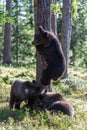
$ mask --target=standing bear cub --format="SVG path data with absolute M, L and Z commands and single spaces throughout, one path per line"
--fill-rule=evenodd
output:
M 21 102 L 27 100 L 28 100 L 28 106 L 30 106 L 34 104 L 35 97 L 39 95 L 41 93 L 42 89 L 40 84 L 39 84 L 35 81 L 30 82 L 30 81 L 22 79 L 19 79 L 15 80 L 11 87 L 10 96 L 10 104 L 9 102 L 10 108 L 14 108 L 19 109 L 20 107 Z
M 51 32 L 44 29 L 43 28 L 41 25 L 39 28 L 39 33 L 37 34 L 35 34 L 35 38 L 33 42 L 32 41 L 33 46 L 34 44 L 36 48 L 39 52 L 43 58 L 45 62 L 46 66 L 44 70 L 43 71 L 41 79 L 41 83 L 44 85 L 48 85 L 49 84 L 51 79 L 55 80 L 59 80 L 63 75 L 65 71 L 65 65 L 66 67 L 65 59 L 62 49 L 61 44 L 56 36 Z

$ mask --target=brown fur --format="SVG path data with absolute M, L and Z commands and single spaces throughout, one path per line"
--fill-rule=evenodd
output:
M 59 80 L 63 75 L 65 71 L 65 68 L 66 64 L 64 55 L 62 49 L 61 44 L 56 36 L 51 32 L 44 29 L 43 28 L 41 25 L 39 28 L 39 33 L 36 34 L 34 39 L 32 43 L 34 45 L 35 45 L 36 48 L 42 57 L 43 63 L 45 67 L 44 68 L 41 78 L 41 83 L 46 86 L 49 85 L 51 79 L 55 80 Z
M 28 100 L 29 102 L 29 99 L 33 98 L 35 96 L 39 95 L 41 93 L 42 89 L 40 84 L 39 84 L 35 81 L 31 82 L 26 80 L 20 79 L 16 79 L 18 80 L 15 80 L 11 87 L 10 98 L 10 104 L 9 102 L 10 108 L 14 108 L 12 107 L 16 108 L 20 108 L 20 103 L 23 101 Z M 31 103 L 32 105 L 32 102 Z
M 61 94 L 57 93 L 48 92 L 42 95 L 41 96 L 40 98 L 42 102 L 43 109 L 46 109 L 52 112 L 61 112 L 70 116 L 73 116 L 74 114 L 74 109 L 72 105 L 67 101 L 66 100 Z

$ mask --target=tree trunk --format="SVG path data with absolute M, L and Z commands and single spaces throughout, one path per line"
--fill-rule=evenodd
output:
M 71 19 L 72 21 L 71 16 L 71 9 L 70 11 L 71 7 L 71 0 L 63 0 L 63 5 L 62 20 L 62 32 L 61 41 L 63 50 L 66 60 L 66 70 L 64 76 L 65 79 L 68 75 L 68 57 L 70 45 L 71 37 L 72 28 L 71 23 Z
M 50 8 L 51 0 L 34 0 L 34 8 L 35 22 L 35 33 L 39 32 L 38 31 L 38 28 L 40 25 L 44 27 L 43 28 L 49 31 L 50 31 L 51 24 L 50 21 L 51 21 L 50 18 Z M 36 57 L 37 55 L 37 59 L 36 74 L 36 79 L 39 83 L 40 81 L 43 70 L 43 66 L 42 62 L 41 57 L 38 51 L 37 50 Z M 51 91 L 51 87 L 49 84 L 49 90 L 47 91 Z
M 19 16 L 19 12 L 18 5 L 19 7 L 18 0 L 16 0 L 15 3 L 16 7 L 15 18 L 16 18 L 15 25 L 15 33 L 16 31 L 15 40 L 15 49 L 16 47 L 15 51 L 16 49 L 15 53 L 16 59 L 16 64 L 18 64 L 18 59 L 19 61 L 18 56 L 18 51 L 19 37 L 19 25 L 18 20 L 19 22 L 18 14 Z
M 11 23 L 7 22 L 5 23 L 5 27 L 4 40 L 4 49 L 3 56 L 4 54 L 3 59 L 3 63 L 8 64 L 12 63 L 11 62 Z M 8 16 L 10 16 L 11 8 L 12 4 L 12 0 L 7 0 L 6 3 L 6 9 L 8 12 Z
M 52 13 L 51 14 L 51 28 L 54 34 L 57 36 L 57 23 L 56 18 L 56 14 Z

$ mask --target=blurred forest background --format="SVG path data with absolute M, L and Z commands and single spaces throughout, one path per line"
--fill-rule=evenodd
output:
M 1 0 L 0 3 L 0 63 L 8 64 L 12 63 L 17 65 L 19 64 L 23 65 L 27 64 L 30 65 L 35 64 L 36 60 L 35 55 L 35 48 L 36 47 L 32 46 L 32 42 L 34 34 L 34 17 L 33 0 L 13 0 L 10 6 L 8 3 L 10 14 L 6 10 L 6 0 Z M 87 67 L 87 0 L 83 0 L 75 1 L 77 0 L 72 0 L 71 10 L 72 12 L 72 28 L 71 41 L 69 55 L 69 65 L 75 66 L 86 67 Z M 57 3 L 53 5 L 52 4 L 51 10 L 55 9 L 52 7 L 54 6 L 56 7 L 55 12 L 56 10 L 57 22 L 57 34 L 60 40 L 61 38 L 61 33 L 62 7 L 62 3 L 60 0 L 56 0 Z M 10 37 L 10 43 L 8 43 L 8 35 L 7 38 L 5 34 L 6 32 L 6 23 L 10 23 L 11 32 Z M 7 35 L 9 33 L 8 26 L 10 25 L 7 25 Z M 7 52 L 8 51 L 8 55 L 6 54 Z M 10 49 L 7 50 L 7 48 L 8 48 Z M 6 59 L 7 57 L 7 61 Z
M 66 45 L 70 42 L 69 52 L 67 53 L 69 57 L 68 60 L 68 78 L 62 79 L 57 82 L 52 82 L 52 90 L 62 94 L 73 106 L 75 110 L 75 114 L 73 118 L 68 117 L 60 113 L 56 113 L 50 114 L 48 111 L 46 112 L 41 111 L 40 109 L 35 107 L 35 111 L 31 111 L 27 108 L 15 111 L 9 110 L 10 90 L 11 86 L 15 79 L 20 78 L 24 78 L 30 81 L 34 80 L 36 77 L 36 68 L 37 70 L 36 63 L 37 59 L 36 54 L 36 50 L 32 43 L 34 36 L 35 31 L 37 25 L 35 25 L 35 20 L 34 18 L 35 14 L 39 14 L 39 16 L 44 13 L 38 13 L 41 8 L 41 3 L 43 7 L 43 1 L 44 1 L 44 10 L 46 3 L 49 3 L 50 0 L 4 0 L 0 0 L 0 130 L 38 130 L 87 130 L 87 0 L 52 0 L 51 7 L 51 13 L 56 14 L 56 20 L 57 24 L 56 29 L 59 40 L 62 41 L 62 18 L 66 18 L 64 21 L 68 27 L 67 32 L 72 31 L 71 36 L 69 40 L 69 33 L 63 33 L 68 35 L 68 39 L 66 36 L 65 38 L 67 42 L 66 42 L 65 46 L 62 45 L 62 47 L 66 46 L 66 50 L 68 50 Z M 70 21 L 64 15 L 66 6 L 65 3 L 67 3 L 68 7 L 68 14 L 72 14 L 72 23 L 71 21 L 72 28 L 69 29 L 69 25 L 67 21 Z M 40 9 L 36 12 L 34 12 L 34 4 L 38 3 Z M 45 15 L 38 20 L 36 22 L 42 19 L 45 19 Z M 46 24 L 45 27 L 46 29 L 49 25 L 50 28 L 50 24 Z M 46 19 L 47 17 L 49 15 L 46 15 Z

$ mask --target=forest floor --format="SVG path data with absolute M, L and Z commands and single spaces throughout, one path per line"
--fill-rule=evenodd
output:
M 73 118 L 69 117 L 69 116 L 57 113 L 54 113 L 52 114 L 47 111 L 48 112 L 44 112 L 37 108 L 31 112 L 28 108 L 26 108 L 14 111 L 10 110 L 9 106 L 10 92 L 11 85 L 14 81 L 15 79 L 19 78 L 23 78 L 27 79 L 31 81 L 34 79 L 35 79 L 35 69 L 34 67 L 32 68 L 28 66 L 24 67 L 4 66 L 0 66 L 0 130 L 87 130 L 87 69 L 72 67 L 69 68 L 69 77 L 68 79 L 64 79 L 59 82 L 57 82 L 53 83 L 53 91 L 60 92 L 73 106 L 75 110 L 75 114 Z

